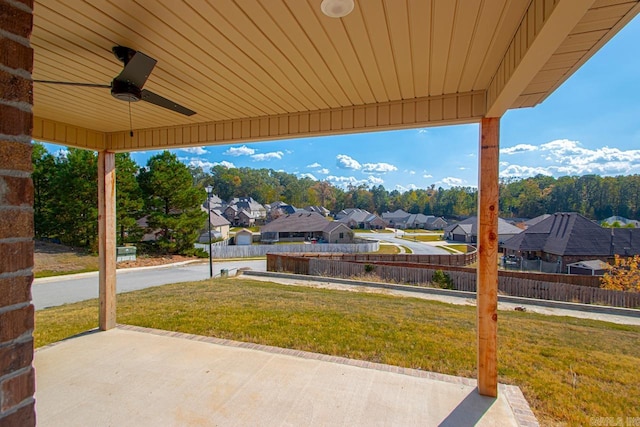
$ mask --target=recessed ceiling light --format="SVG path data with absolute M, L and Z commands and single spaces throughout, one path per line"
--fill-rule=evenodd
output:
M 349 14 L 353 10 L 354 6 L 354 0 L 323 0 L 321 4 L 321 9 L 324 14 L 329 17 L 336 18 L 341 18 Z

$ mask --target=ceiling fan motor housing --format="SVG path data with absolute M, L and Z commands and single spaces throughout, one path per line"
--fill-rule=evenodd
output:
M 137 87 L 132 84 L 127 82 L 114 79 L 111 86 L 111 93 L 113 97 L 119 100 L 130 102 L 137 102 L 142 98 L 141 89 Z

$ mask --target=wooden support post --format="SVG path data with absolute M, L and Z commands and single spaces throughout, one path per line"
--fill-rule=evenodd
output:
M 499 184 L 498 180 L 499 156 L 499 118 L 485 118 L 481 122 L 479 152 L 478 236 L 477 298 L 478 380 L 478 390 L 481 395 L 497 397 L 497 311 L 498 267 L 497 263 L 498 245 Z
M 115 186 L 115 152 L 99 151 L 98 156 L 98 197 L 99 211 L 98 216 L 99 248 L 99 330 L 106 330 L 114 328 L 116 324 L 116 244 L 115 239 L 116 235 L 115 212 L 116 199 Z

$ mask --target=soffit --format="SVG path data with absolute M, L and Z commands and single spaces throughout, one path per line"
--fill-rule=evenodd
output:
M 112 98 L 107 89 L 67 87 L 34 83 L 34 113 L 37 118 L 104 133 L 175 126 L 188 126 L 205 135 L 203 142 L 212 142 L 203 124 L 216 133 L 215 124 L 255 118 L 275 118 L 291 128 L 288 115 L 320 112 L 339 113 L 362 106 L 382 106 L 390 111 L 398 104 L 400 116 L 415 117 L 421 108 L 418 101 L 407 114 L 407 101 L 434 100 L 443 111 L 425 115 L 421 121 L 402 120 L 394 126 L 474 121 L 486 110 L 484 94 L 498 77 L 498 70 L 514 68 L 559 2 L 552 0 L 357 0 L 353 13 L 342 19 L 329 18 L 320 13 L 320 0 L 94 0 L 78 1 L 36 0 L 34 8 L 34 79 L 57 80 L 108 84 L 123 68 L 111 53 L 111 47 L 119 43 L 143 52 L 159 61 L 144 87 L 198 112 L 189 118 L 143 102 L 132 104 L 132 123 L 127 104 Z M 597 0 L 591 10 L 576 17 L 578 25 L 567 30 L 571 34 L 538 65 L 540 71 L 506 104 L 509 108 L 534 105 L 550 93 L 638 11 L 638 1 Z M 437 121 L 445 115 L 448 97 L 463 97 L 453 105 L 449 121 Z M 318 127 L 318 133 L 342 130 L 332 125 Z M 193 138 L 182 138 L 177 143 L 193 144 Z M 348 120 L 358 118 L 355 111 Z M 287 136 L 281 128 L 276 134 Z

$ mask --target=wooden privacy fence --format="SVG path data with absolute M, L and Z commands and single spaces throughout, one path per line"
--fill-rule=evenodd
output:
M 379 241 L 369 241 L 365 242 L 348 244 L 287 244 L 265 245 L 216 245 L 212 246 L 212 258 L 236 258 L 262 256 L 271 253 L 294 253 L 299 252 L 303 253 L 314 252 L 336 252 L 340 253 L 377 251 L 379 248 Z M 196 244 L 195 246 L 207 252 L 209 248 L 207 244 Z
M 346 278 L 364 278 L 368 275 L 374 275 L 386 282 L 403 284 L 422 285 L 430 284 L 435 271 L 442 270 L 451 278 L 456 290 L 476 292 L 476 270 L 472 268 L 413 263 L 400 263 L 406 265 L 395 265 L 390 262 L 379 262 L 370 258 L 367 263 L 362 260 L 347 262 L 341 254 L 280 254 L 268 254 L 267 259 L 267 270 L 318 276 Z M 606 290 L 593 286 L 595 278 L 590 276 L 578 277 L 560 274 L 542 274 L 500 271 L 498 288 L 500 293 L 512 296 L 588 304 L 606 305 L 629 308 L 640 308 L 640 293 Z M 562 276 L 573 282 L 582 282 L 587 286 L 560 282 Z

